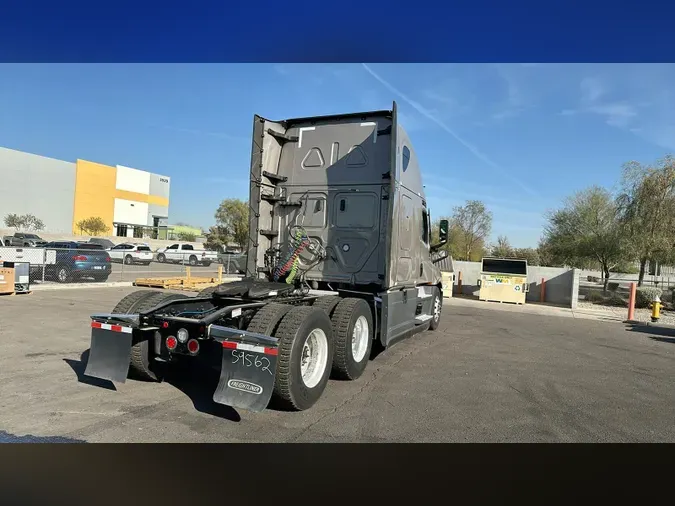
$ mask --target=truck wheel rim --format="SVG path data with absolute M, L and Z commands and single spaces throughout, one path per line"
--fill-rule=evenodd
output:
M 311 388 L 315 387 L 320 381 L 324 374 L 327 365 L 328 353 L 328 340 L 324 331 L 320 329 L 314 329 L 307 338 L 302 348 L 301 363 L 301 374 L 302 380 L 306 387 Z
M 354 326 L 352 337 L 352 355 L 355 361 L 358 363 L 364 358 L 367 348 L 369 336 L 369 326 L 365 316 L 359 316 Z
M 440 299 L 437 295 L 434 300 L 434 321 L 436 321 L 437 322 L 440 318 L 441 310 L 441 306 Z

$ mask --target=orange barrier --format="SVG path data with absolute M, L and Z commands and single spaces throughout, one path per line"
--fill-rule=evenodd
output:
M 630 283 L 630 292 L 628 310 L 628 321 L 633 321 L 634 319 L 635 304 L 636 296 L 636 283 Z

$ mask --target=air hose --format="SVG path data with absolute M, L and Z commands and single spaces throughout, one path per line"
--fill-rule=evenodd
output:
M 301 227 L 293 227 L 296 228 L 295 233 L 289 233 L 289 250 L 287 255 L 283 262 L 280 262 L 275 269 L 273 276 L 275 281 L 278 281 L 281 277 L 287 273 L 286 283 L 291 284 L 297 273 L 299 266 L 299 255 L 310 243 L 309 238 L 305 230 Z

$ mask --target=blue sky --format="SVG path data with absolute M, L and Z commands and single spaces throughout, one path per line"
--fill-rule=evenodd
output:
M 206 227 L 212 224 L 214 211 L 222 198 L 235 197 L 246 199 L 252 117 L 255 112 L 271 119 L 388 108 L 397 100 L 403 125 L 410 135 L 423 168 L 423 176 L 433 217 L 448 214 L 467 199 L 482 199 L 494 214 L 493 237 L 505 233 L 515 246 L 535 246 L 545 223 L 544 212 L 559 205 L 564 197 L 593 183 L 610 187 L 618 181 L 622 163 L 633 160 L 650 163 L 675 149 L 675 65 L 653 64 L 370 64 L 38 64 L 0 65 L 0 145 L 65 160 L 81 158 L 113 165 L 119 164 L 168 175 L 172 178 L 170 221 L 183 221 Z

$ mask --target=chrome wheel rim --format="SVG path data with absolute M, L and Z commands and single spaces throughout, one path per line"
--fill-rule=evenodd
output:
M 357 363 L 362 361 L 365 355 L 368 346 L 369 332 L 369 325 L 365 316 L 359 316 L 355 323 L 352 335 L 352 341 L 351 345 L 353 358 Z
M 316 328 L 308 336 L 303 345 L 300 364 L 302 381 L 307 388 L 314 388 L 321 380 L 327 367 L 328 357 L 328 338 L 323 330 Z

